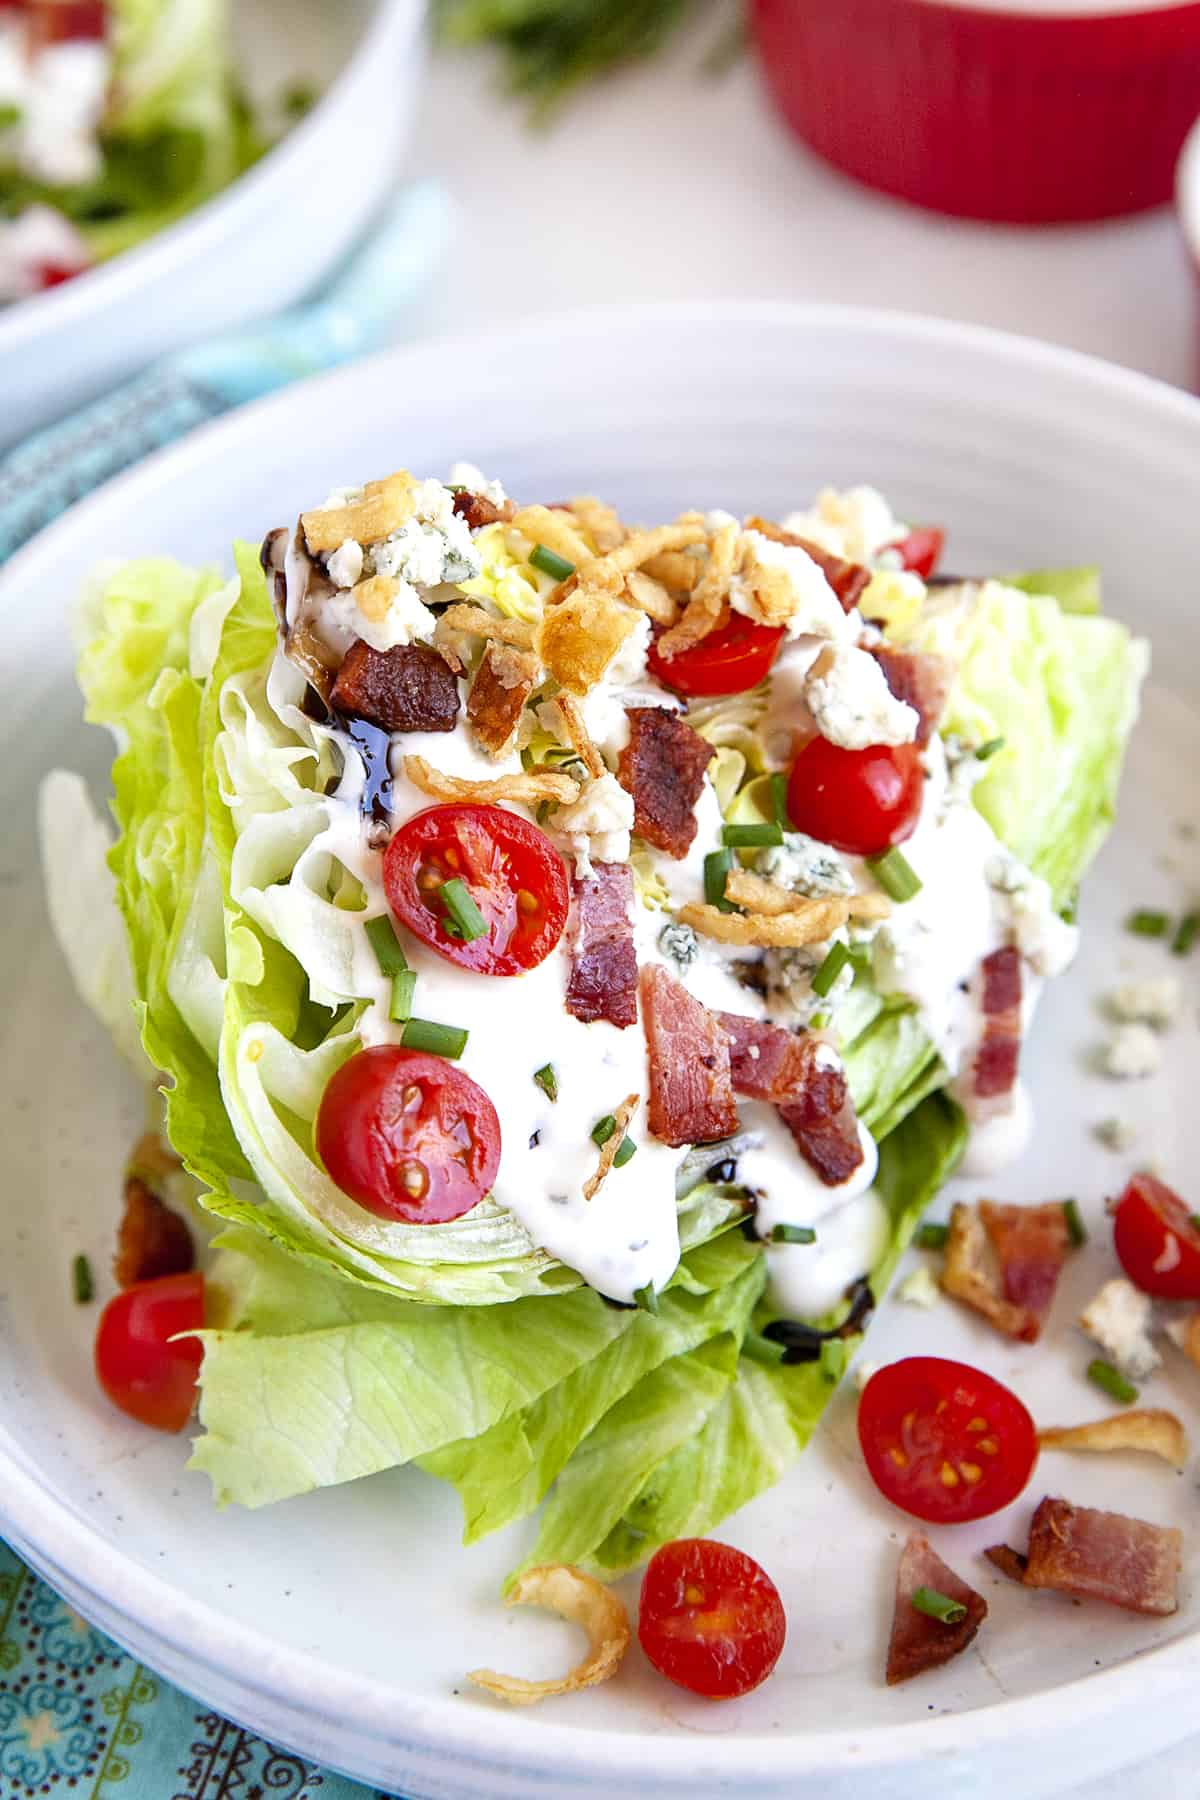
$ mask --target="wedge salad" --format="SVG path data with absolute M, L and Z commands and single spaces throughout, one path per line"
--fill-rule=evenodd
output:
M 121 1316 L 97 1357 L 107 1391 L 142 1418 L 153 1354 L 170 1363 L 151 1422 L 181 1430 L 200 1400 L 192 1467 L 208 1474 L 218 1500 L 254 1507 L 412 1462 L 460 1492 L 468 1542 L 546 1506 L 530 1559 L 607 1578 L 711 1527 L 777 1479 L 804 1447 L 927 1204 L 962 1158 L 981 1172 L 1020 1152 L 1033 1120 L 1019 1065 L 1041 988 L 1072 962 L 1076 885 L 1107 829 L 1146 661 L 1145 645 L 1099 612 L 1098 578 L 1081 570 L 996 579 L 936 577 L 942 533 L 903 525 L 875 490 L 830 491 L 779 522 L 709 510 L 636 526 L 597 499 L 517 504 L 475 468 L 459 464 L 445 482 L 402 473 L 300 500 L 299 520 L 235 551 L 235 576 L 148 559 L 99 571 L 81 604 L 79 672 L 89 718 L 115 732 L 113 846 L 75 776 L 50 776 L 41 801 L 50 911 L 83 993 L 148 1080 L 161 1075 L 166 1148 L 146 1140 L 131 1161 L 119 1267 Z M 219 1230 L 203 1277 L 162 1216 L 188 1196 Z

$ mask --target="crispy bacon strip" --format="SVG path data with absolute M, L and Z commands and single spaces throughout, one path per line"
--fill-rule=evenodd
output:
M 882 668 L 889 687 L 896 699 L 913 707 L 920 721 L 915 742 L 921 747 L 925 747 L 942 719 L 955 679 L 956 669 L 950 659 L 936 654 L 900 650 L 885 646 L 874 649 L 872 653 Z
M 455 728 L 461 699 L 457 679 L 442 656 L 427 644 L 400 645 L 381 653 L 358 639 L 347 652 L 328 698 L 335 710 L 352 717 L 361 717 L 389 732 L 427 731 L 448 732 Z
M 707 766 L 716 751 L 670 708 L 627 707 L 630 738 L 620 755 L 617 772 L 620 783 L 633 798 L 635 810 L 634 830 L 649 844 L 678 860 L 687 854 L 696 834 L 695 806 L 703 787 Z
M 769 1022 L 719 1011 L 715 1016 L 730 1040 L 731 1077 L 735 1091 L 745 1097 L 775 1103 L 791 1098 L 808 1077 L 815 1044 L 811 1038 L 799 1035 Z
M 846 612 L 851 611 L 872 579 L 872 571 L 862 565 L 845 560 L 826 551 L 811 541 L 791 533 L 774 523 L 758 517 L 750 517 L 745 526 L 778 543 L 803 549 L 812 560 L 817 563 Z
M 980 1100 L 996 1099 L 1011 1094 L 1016 1081 L 1020 1055 L 1022 983 L 1020 953 L 1015 947 L 1009 946 L 991 953 L 981 964 L 982 995 L 981 1006 L 984 1017 L 983 1035 L 972 1066 L 971 1079 L 974 1096 Z
M 634 891 L 632 871 L 628 864 L 594 863 L 592 877 L 585 881 L 575 880 L 576 932 L 572 968 L 566 992 L 567 1011 L 584 1022 L 604 1020 L 621 1029 L 636 1024 L 638 971 L 632 920 Z
M 887 1659 L 886 1684 L 895 1685 L 951 1661 L 971 1644 L 988 1613 L 987 1602 L 936 1555 L 924 1533 L 913 1532 L 906 1541 L 897 1570 L 895 1608 Z M 943 1594 L 967 1609 L 964 1617 L 955 1624 L 946 1624 L 923 1613 L 913 1605 L 913 1597 L 922 1586 Z
M 848 1178 L 862 1162 L 864 1154 L 855 1111 L 842 1065 L 833 1050 L 811 1035 L 797 1035 L 773 1024 L 727 1013 L 717 1013 L 718 1021 L 730 1039 L 731 1076 L 736 1093 L 775 1104 L 802 1155 L 826 1185 L 837 1185 Z
M 538 677 L 539 665 L 533 654 L 498 642 L 488 642 L 473 682 L 467 704 L 467 716 L 481 744 L 493 756 L 501 756 L 512 747 L 525 705 L 532 693 Z
M 134 1172 L 126 1176 L 124 1187 L 124 1212 L 119 1228 L 113 1267 L 114 1277 L 122 1289 L 142 1281 L 188 1271 L 194 1267 L 195 1255 L 193 1241 L 187 1224 Z
M 613 1111 L 614 1129 L 601 1147 L 597 1169 L 585 1182 L 582 1190 L 585 1200 L 591 1201 L 604 1183 L 612 1169 L 616 1155 L 640 1103 L 640 1096 L 634 1093 L 627 1096 Z
M 716 1017 L 656 963 L 642 968 L 639 982 L 643 1023 L 647 1041 L 650 1075 L 648 1114 L 649 1131 L 658 1139 L 675 1147 L 725 1138 L 737 1130 L 738 1118 L 731 1077 L 729 1040 Z
M 1024 1562 L 1021 1578 L 1026 1587 L 1048 1588 L 1080 1598 L 1094 1598 L 1142 1614 L 1164 1617 L 1176 1612 L 1183 1536 L 1178 1529 L 1161 1527 L 1120 1514 L 1079 1507 L 1063 1499 L 1045 1497 L 1032 1518 L 1028 1556 L 1023 1559 L 1004 1545 L 986 1554 L 1008 1574 Z
M 511 521 L 515 511 L 514 503 L 509 499 L 498 505 L 483 495 L 465 490 L 454 495 L 453 512 L 464 520 L 470 530 L 477 531 L 494 523 Z
M 579 784 L 562 773 L 540 769 L 483 780 L 470 780 L 443 774 L 418 755 L 407 755 L 404 759 L 404 771 L 409 781 L 430 797 L 443 802 L 463 801 L 490 804 L 505 802 L 534 806 L 544 800 L 567 804 L 579 798 Z
M 1036 1206 L 999 1205 L 985 1200 L 976 1207 L 960 1202 L 952 1208 L 942 1283 L 943 1290 L 977 1310 L 1005 1335 L 1024 1342 L 1036 1342 L 1050 1308 L 1071 1243 L 1063 1207 L 1057 1202 Z

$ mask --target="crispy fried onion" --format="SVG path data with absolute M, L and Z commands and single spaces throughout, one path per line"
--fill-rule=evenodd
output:
M 556 706 L 562 722 L 564 736 L 584 765 L 593 779 L 598 779 L 606 773 L 606 767 L 588 731 L 581 708 L 576 699 L 564 691 L 558 695 L 552 705 Z
M 592 1200 L 603 1184 L 613 1166 L 613 1162 L 640 1103 L 640 1096 L 634 1093 L 627 1096 L 613 1112 L 614 1129 L 601 1147 L 597 1169 L 584 1184 L 582 1191 L 586 1200 Z
M 590 1644 L 587 1656 L 560 1678 L 536 1682 L 486 1669 L 471 1670 L 467 1679 L 511 1705 L 529 1705 L 560 1694 L 574 1692 L 610 1679 L 615 1673 L 630 1643 L 631 1633 L 626 1609 L 617 1596 L 589 1575 L 570 1565 L 539 1565 L 519 1576 L 507 1598 L 508 1605 L 539 1605 L 584 1628 Z
M 1158 1456 L 1179 1471 L 1186 1466 L 1189 1456 L 1189 1444 L 1183 1425 L 1175 1415 L 1167 1410 L 1154 1408 L 1129 1410 L 1075 1427 L 1041 1429 L 1038 1434 L 1040 1447 L 1068 1451 L 1099 1452 L 1136 1451 Z
M 734 520 L 716 530 L 710 540 L 708 557 L 704 570 L 678 623 L 665 633 L 659 642 L 659 653 L 669 659 L 706 638 L 716 626 L 724 608 L 732 578 L 740 560 L 741 529 Z
M 1167 1334 L 1173 1343 L 1194 1363 L 1200 1366 L 1200 1312 L 1170 1322 L 1166 1327 Z
M 414 478 L 406 470 L 364 485 L 361 498 L 341 506 L 326 507 L 301 514 L 301 524 L 308 550 L 313 554 L 333 552 L 350 538 L 366 545 L 378 543 L 399 529 L 414 512 Z
M 505 537 L 510 549 L 520 554 L 519 546 L 512 541 L 519 536 L 536 545 L 541 545 L 577 567 L 594 556 L 592 548 L 577 528 L 570 513 L 540 505 L 530 505 L 521 508 L 515 513 L 510 525 L 505 528 Z
M 404 771 L 409 781 L 430 797 L 443 802 L 473 802 L 492 804 L 505 801 L 533 807 L 545 800 L 566 804 L 579 798 L 580 784 L 561 772 L 539 769 L 482 780 L 465 779 L 441 773 L 420 756 L 407 754 L 404 758 Z
M 591 538 L 597 550 L 603 554 L 617 548 L 625 540 L 626 532 L 614 508 L 591 495 L 573 497 L 570 503 L 570 510 L 578 524 Z
M 462 603 L 456 603 L 449 606 L 440 617 L 435 637 L 440 639 L 444 633 L 461 633 L 501 642 L 519 649 L 531 649 L 533 641 L 533 627 L 528 622 L 513 618 L 495 616 L 481 607 Z
M 391 605 L 400 592 L 400 582 L 392 577 L 375 575 L 357 583 L 351 591 L 352 596 L 361 615 L 369 621 L 378 622 L 385 618 Z
M 823 904 L 745 869 L 735 866 L 727 876 L 725 891 L 726 898 L 754 913 L 767 917 L 775 917 Z M 891 912 L 891 901 L 882 892 L 833 897 L 845 910 L 841 920 L 872 921 L 884 918 Z
M 599 682 L 617 650 L 635 628 L 638 614 L 604 587 L 594 585 L 581 576 L 569 578 L 573 585 L 560 601 L 547 605 L 535 633 L 534 646 L 549 672 L 572 694 L 583 695 Z
M 645 560 L 641 566 L 643 573 L 652 578 L 673 593 L 690 593 L 703 573 L 704 564 L 702 558 L 688 551 L 669 550 L 661 552 Z
M 731 945 L 785 948 L 800 947 L 826 941 L 848 919 L 848 902 L 843 896 L 824 900 L 800 900 L 796 908 L 778 916 L 749 915 L 723 912 L 712 904 L 690 902 L 680 910 L 679 919 L 703 935 Z
M 632 571 L 626 578 L 626 593 L 631 602 L 656 623 L 666 625 L 673 624 L 678 615 L 679 609 L 677 601 L 662 583 L 643 571 Z

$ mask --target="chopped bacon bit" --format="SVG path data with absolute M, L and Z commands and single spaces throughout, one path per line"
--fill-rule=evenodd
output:
M 998 1570 L 1012 1581 L 1023 1585 L 1027 1563 L 1026 1557 L 1008 1545 L 1002 1544 L 986 1548 L 983 1554 Z
M 532 653 L 496 642 L 488 642 L 470 690 L 467 706 L 467 716 L 481 744 L 493 756 L 502 756 L 513 744 L 523 711 L 538 678 L 539 663 Z
M 511 521 L 516 509 L 511 499 L 497 505 L 484 495 L 464 490 L 453 495 L 453 512 L 465 521 L 471 531 L 476 531 L 494 523 Z
M 881 666 L 890 689 L 896 699 L 913 707 L 920 716 L 916 739 L 917 746 L 924 747 L 939 725 L 947 704 L 956 674 L 955 666 L 950 659 L 937 654 L 906 651 L 884 646 L 875 649 L 872 653 Z
M 649 844 L 678 860 L 686 855 L 696 835 L 695 806 L 702 790 L 707 766 L 716 751 L 669 708 L 637 708 L 627 708 L 630 740 L 619 756 L 618 779 L 634 799 L 635 813 L 634 830 Z
M 361 717 L 387 731 L 453 731 L 461 702 L 457 679 L 439 653 L 425 644 L 410 644 L 380 652 L 357 639 L 345 656 L 329 697 L 332 708 L 350 717 Z
M 1020 1055 L 1022 983 L 1020 952 L 1010 945 L 992 953 L 981 963 L 983 1034 L 972 1068 L 971 1080 L 974 1096 L 982 1101 L 1010 1094 L 1016 1082 Z
M 592 879 L 574 882 L 577 926 L 572 968 L 566 992 L 567 1011 L 584 1022 L 606 1021 L 621 1029 L 636 1024 L 638 969 L 631 918 L 634 898 L 633 875 L 628 864 L 594 863 Z
M 808 1077 L 816 1040 L 794 1033 L 771 1023 L 745 1016 L 720 1012 L 715 1016 L 730 1039 L 731 1076 L 736 1093 L 746 1097 L 775 1103 L 792 1097 Z
M 643 967 L 639 983 L 650 1070 L 648 1109 L 649 1130 L 655 1137 L 675 1147 L 727 1138 L 737 1129 L 738 1117 L 731 1079 L 729 1040 L 717 1018 L 659 965 Z
M 942 1289 L 972 1307 L 1006 1336 L 1028 1343 L 1036 1342 L 1050 1308 L 1071 1242 L 1063 1206 L 1056 1202 L 1035 1206 L 1001 1205 L 984 1200 L 978 1207 L 959 1202 L 952 1209 Z
M 758 517 L 750 517 L 745 526 L 778 543 L 802 549 L 821 569 L 846 613 L 851 611 L 872 579 L 872 571 L 864 566 L 833 555 L 811 541 L 791 533 L 774 523 Z
M 812 1035 L 797 1035 L 765 1021 L 719 1012 L 716 1019 L 730 1039 L 731 1078 L 736 1093 L 775 1104 L 802 1154 L 825 1185 L 836 1185 L 848 1178 L 863 1160 L 862 1142 L 844 1071 L 834 1053 Z
M 1160 1527 L 1125 1515 L 1080 1507 L 1061 1499 L 1047 1497 L 1041 1501 L 1033 1517 L 1023 1582 L 1027 1587 L 1048 1588 L 1080 1598 L 1095 1598 L 1137 1613 L 1168 1617 L 1178 1609 L 1177 1588 L 1181 1565 L 1182 1535 L 1178 1529 Z
M 640 1103 L 640 1095 L 631 1092 L 613 1111 L 613 1130 L 601 1147 L 597 1169 L 585 1182 L 582 1189 L 585 1200 L 592 1201 L 613 1168 L 616 1157 Z
M 923 1533 L 913 1532 L 905 1543 L 897 1571 L 895 1609 L 887 1658 L 886 1683 L 892 1686 L 949 1662 L 971 1644 L 988 1613 L 986 1601 L 939 1558 Z M 967 1609 L 964 1617 L 956 1623 L 946 1624 L 917 1610 L 912 1601 L 915 1594 L 922 1586 L 943 1594 Z
M 1022 986 L 1019 950 L 1011 946 L 995 951 L 985 958 L 981 964 L 982 980 L 982 1009 L 988 1017 L 1008 1012 L 1021 1006 Z
M 124 1213 L 120 1224 L 113 1266 L 115 1279 L 122 1289 L 139 1282 L 191 1270 L 195 1261 L 194 1245 L 186 1222 L 165 1204 L 138 1175 L 131 1173 L 126 1177 L 124 1189 Z

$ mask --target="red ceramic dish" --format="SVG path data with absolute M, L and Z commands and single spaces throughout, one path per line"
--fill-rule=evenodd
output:
M 1200 111 L 1200 0 L 1097 0 L 1089 12 L 1076 0 L 994 0 L 987 6 L 968 0 L 750 0 L 762 69 L 771 95 L 790 126 L 810 147 L 843 171 L 874 187 L 940 212 L 997 221 L 1039 223 L 1097 218 L 1149 208 L 1169 200 L 1180 147 Z

